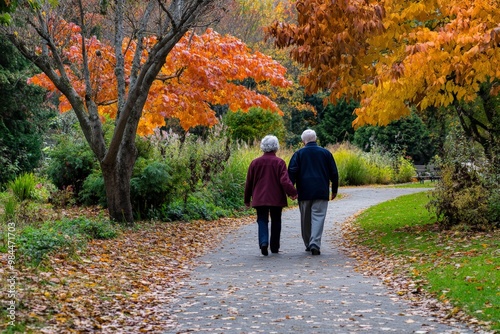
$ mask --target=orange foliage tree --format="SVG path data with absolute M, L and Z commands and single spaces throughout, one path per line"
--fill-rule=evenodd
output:
M 267 36 L 275 38 L 275 43 L 280 47 L 291 47 L 291 57 L 311 69 L 300 81 L 310 94 L 322 89 L 330 92 L 329 100 L 333 102 L 344 96 L 353 97 L 361 101 L 361 106 L 356 111 L 355 127 L 366 124 L 383 125 L 408 114 L 412 105 L 423 111 L 429 106 L 446 107 L 456 112 L 464 127 L 474 139 L 481 143 L 490 157 L 495 156 L 491 148 L 500 144 L 498 103 L 490 103 L 491 97 L 497 96 L 500 90 L 500 7 L 498 1 L 484 0 L 445 0 L 414 1 L 392 0 L 387 1 L 359 0 L 334 1 L 318 0 L 299 0 L 295 3 L 298 14 L 297 24 L 277 22 L 266 28 Z M 465 104 L 479 100 L 481 113 L 466 112 Z
M 210 28 L 204 34 L 199 35 L 189 32 L 179 41 L 169 54 L 165 64 L 158 74 L 149 91 L 138 126 L 138 135 L 152 134 L 154 129 L 164 126 L 166 118 L 177 118 L 185 130 L 198 125 L 213 126 L 217 121 L 212 105 L 227 105 L 229 110 L 236 111 L 241 110 L 246 111 L 253 106 L 281 113 L 276 103 L 265 96 L 236 83 L 250 77 L 259 82 L 265 81 L 279 87 L 286 87 L 291 83 L 284 78 L 286 70 L 271 58 L 258 52 L 251 54 L 245 44 L 236 38 L 228 35 L 222 36 Z M 92 37 L 86 41 L 87 52 L 92 58 L 90 62 L 90 74 L 95 101 L 100 115 L 108 115 L 112 119 L 116 119 L 118 112 L 118 99 L 116 78 L 114 74 L 114 52 L 111 46 L 107 45 Z M 70 41 L 66 47 L 68 59 L 72 61 L 72 65 L 66 65 L 69 78 L 82 99 L 86 92 L 85 85 L 75 72 L 70 71 L 70 67 L 82 63 L 81 40 L 80 27 L 72 23 L 63 22 L 68 27 L 63 30 L 65 36 L 60 37 Z M 50 91 L 57 91 L 57 87 L 44 72 L 30 78 L 29 82 L 43 87 Z M 131 61 L 137 45 L 132 41 L 126 45 L 128 50 L 124 52 L 126 76 L 130 77 Z M 65 94 L 60 96 L 59 108 L 62 113 L 72 110 L 72 106 Z M 157 42 L 154 38 L 148 41 L 151 47 Z
M 287 68 L 287 77 L 293 84 L 285 88 L 270 84 L 269 82 L 259 82 L 256 86 L 257 91 L 271 98 L 276 101 L 283 112 L 284 120 L 288 125 L 290 131 L 294 127 L 295 122 L 286 122 L 298 116 L 302 119 L 304 115 L 308 115 L 316 113 L 314 107 L 309 104 L 304 102 L 304 88 L 298 84 L 298 78 L 304 71 L 301 65 L 289 58 L 287 50 L 277 48 L 271 43 L 264 40 L 265 27 L 277 20 L 282 21 L 292 20 L 296 13 L 295 9 L 291 1 L 287 0 L 236 0 L 231 3 L 231 9 L 215 26 L 220 33 L 229 33 L 239 38 L 253 50 L 258 50 L 270 56 L 281 64 Z M 304 128 L 298 127 L 300 134 Z
M 177 117 L 185 129 L 198 124 L 213 125 L 216 121 L 209 104 L 228 104 L 232 110 L 245 110 L 254 105 L 279 112 L 278 106 L 267 98 L 234 83 L 249 77 L 257 81 L 267 80 L 278 86 L 290 84 L 283 76 L 285 69 L 268 57 L 258 53 L 251 54 L 242 42 L 230 36 L 221 36 L 211 30 L 200 36 L 188 31 L 197 26 L 209 25 L 224 9 L 222 0 L 177 0 L 133 2 L 118 0 L 110 4 L 104 1 L 90 0 L 52 1 L 29 4 L 23 3 L 13 15 L 15 24 L 1 28 L 26 58 L 31 59 L 43 72 L 32 78 L 31 82 L 61 93 L 60 111 L 72 110 L 76 114 L 87 141 L 98 159 L 103 173 L 110 216 L 117 221 L 133 223 L 133 214 L 130 198 L 130 179 L 137 154 L 135 135 L 151 133 L 155 127 L 164 125 L 165 118 Z M 105 140 L 102 127 L 103 115 L 110 115 L 115 121 L 114 133 L 108 144 Z M 98 40 L 89 32 L 101 30 L 101 36 Z

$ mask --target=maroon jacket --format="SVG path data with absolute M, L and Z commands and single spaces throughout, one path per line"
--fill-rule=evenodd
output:
M 293 196 L 297 195 L 297 191 L 291 182 L 288 175 L 286 164 L 284 160 L 276 156 L 275 152 L 266 152 L 260 157 L 253 160 L 250 165 L 247 174 L 245 189 L 244 200 L 245 204 L 249 205 L 251 200 L 252 207 L 263 206 L 274 206 L 283 207 L 287 206 L 287 200 L 286 195 Z

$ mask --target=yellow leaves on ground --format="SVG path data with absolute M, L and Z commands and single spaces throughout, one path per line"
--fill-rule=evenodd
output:
M 175 292 L 192 267 L 196 258 L 219 244 L 225 235 L 241 225 L 255 222 L 253 217 L 235 219 L 227 218 L 209 222 L 199 221 L 188 223 L 138 223 L 139 229 L 126 231 L 115 240 L 93 240 L 85 250 L 81 251 L 77 260 L 60 255 L 45 263 L 50 268 L 20 268 L 16 269 L 17 281 L 17 294 L 16 323 L 27 323 L 26 331 L 53 333 L 90 332 L 113 333 L 117 331 L 135 333 L 143 331 L 163 332 L 173 327 L 174 322 L 166 312 L 165 304 L 175 298 Z M 0 270 L 0 279 L 5 281 L 10 272 Z M 4 267 L 7 261 L 7 253 L 1 254 L 0 261 Z M 5 329 L 8 323 L 0 324 L 0 329 Z

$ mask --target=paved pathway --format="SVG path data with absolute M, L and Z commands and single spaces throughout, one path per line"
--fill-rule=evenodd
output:
M 342 222 L 359 211 L 375 204 L 422 189 L 375 188 L 341 188 L 340 193 L 346 195 L 341 199 L 330 202 L 323 237 L 323 243 L 320 256 L 313 256 L 305 251 L 300 235 L 300 227 L 298 209 L 284 210 L 280 253 L 265 257 L 260 254 L 257 241 L 257 224 L 251 224 L 243 227 L 228 236 L 219 249 L 199 259 L 200 264 L 180 291 L 178 300 L 169 309 L 178 323 L 176 330 L 167 333 L 271 333 L 408 333 L 475 333 L 472 329 L 459 324 L 453 326 L 440 323 L 425 311 L 413 309 L 410 304 L 394 295 L 376 277 L 366 277 L 353 270 L 353 260 L 339 250 L 340 228 Z

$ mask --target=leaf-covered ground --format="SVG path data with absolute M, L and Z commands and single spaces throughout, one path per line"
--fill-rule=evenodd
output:
M 50 257 L 37 268 L 17 266 L 15 272 L 11 272 L 7 264 L 7 254 L 0 253 L 0 279 L 3 285 L 0 294 L 0 300 L 4 303 L 9 300 L 6 286 L 7 278 L 14 274 L 16 278 L 16 326 L 9 328 L 7 314 L 0 313 L 2 319 L 0 330 L 16 330 L 27 333 L 74 333 L 88 332 L 115 333 L 163 332 L 175 326 L 164 306 L 174 299 L 176 290 L 180 288 L 193 267 L 197 257 L 218 246 L 226 235 L 240 226 L 254 222 L 254 217 L 222 219 L 210 222 L 196 221 L 189 223 L 138 223 L 136 228 L 123 231 L 118 238 L 110 240 L 93 240 L 85 250 L 78 251 L 76 256 L 59 255 Z M 360 246 L 356 238 L 357 230 L 350 221 L 343 226 L 345 242 L 343 246 L 350 255 L 358 260 L 359 270 L 368 275 L 376 275 L 401 297 L 406 299 L 426 312 L 430 310 L 451 322 L 464 321 L 474 326 L 483 324 L 454 307 L 446 301 L 436 299 L 421 288 L 426 284 L 410 277 L 411 263 L 399 258 L 388 257 L 371 249 Z M 65 215 L 80 214 L 66 211 Z M 2 304 L 2 311 L 6 309 Z
M 9 320 L 6 313 L 1 313 L 2 317 L 1 330 L 41 333 L 65 333 L 98 331 L 104 333 L 119 332 L 123 333 L 158 332 L 174 326 L 163 306 L 173 298 L 175 290 L 179 288 L 194 263 L 194 259 L 217 246 L 224 236 L 235 228 L 254 221 L 253 216 L 244 218 L 229 218 L 211 222 L 197 221 L 186 223 L 139 223 L 135 229 L 126 230 L 116 239 L 91 241 L 86 249 L 77 252 L 77 256 L 71 257 L 59 254 L 50 258 L 37 268 L 22 267 L 18 266 L 14 272 L 9 270 L 6 253 L 0 254 L 0 272 L 1 280 L 5 285 L 9 276 L 16 275 L 16 294 L 15 327 L 9 326 Z M 0 293 L 0 300 L 4 303 L 9 300 L 6 285 Z
M 422 252 L 409 257 L 401 256 L 393 256 L 386 254 L 379 248 L 373 248 L 362 245 L 363 232 L 355 222 L 356 217 L 352 217 L 343 224 L 343 241 L 342 246 L 349 255 L 357 260 L 356 270 L 368 276 L 375 276 L 382 280 L 390 289 L 396 292 L 398 296 L 409 301 L 412 305 L 426 313 L 430 311 L 444 322 L 449 323 L 463 322 L 467 324 L 481 333 L 491 333 L 488 322 L 482 321 L 467 313 L 442 296 L 437 296 L 423 288 L 428 284 L 413 267 L 417 259 L 422 262 L 433 263 L 445 261 L 439 254 L 437 259 L 432 253 Z M 439 231 L 447 241 L 448 245 L 440 245 L 444 249 L 449 249 L 451 244 L 458 244 L 470 239 L 485 237 L 486 234 L 477 233 L 472 235 L 450 231 Z M 500 233 L 498 230 L 493 236 L 489 235 L 490 239 L 497 240 Z M 461 253 L 454 255 L 463 257 L 468 255 Z M 499 266 L 494 270 L 500 270 Z

